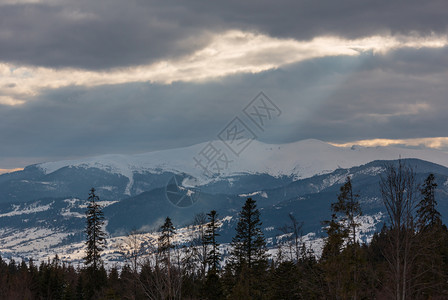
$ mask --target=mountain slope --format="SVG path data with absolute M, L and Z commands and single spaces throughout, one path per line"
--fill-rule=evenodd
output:
M 321 221 L 331 218 L 330 204 L 336 200 L 340 187 L 347 176 L 351 176 L 355 192 L 360 194 L 360 200 L 364 215 L 365 238 L 369 237 L 374 229 L 379 226 L 379 222 L 385 221 L 384 209 L 379 191 L 379 180 L 384 171 L 384 165 L 393 161 L 375 161 L 368 164 L 347 169 L 338 169 L 328 174 L 317 175 L 309 178 L 288 181 L 283 186 L 276 181 L 271 188 L 264 185 L 267 175 L 245 175 L 243 180 L 250 183 L 251 189 L 246 193 L 234 193 L 230 188 L 227 193 L 213 192 L 213 188 L 209 185 L 207 192 L 201 190 L 195 203 L 187 207 L 176 206 L 167 199 L 166 188 L 157 188 L 120 201 L 106 201 L 102 202 L 107 223 L 106 229 L 115 239 L 133 229 L 150 231 L 158 228 L 165 217 L 170 216 L 177 227 L 181 228 L 191 223 L 195 214 L 216 209 L 221 217 L 229 220 L 221 229 L 220 243 L 228 243 L 233 235 L 238 213 L 247 197 L 255 198 L 260 209 L 265 235 L 271 241 L 282 233 L 279 229 L 288 223 L 288 214 L 293 214 L 297 220 L 304 222 L 303 233 L 315 233 L 314 237 L 322 237 L 321 228 Z M 86 200 L 69 198 L 48 198 L 29 202 L 0 204 L 0 252 L 2 256 L 29 257 L 42 257 L 47 253 L 49 257 L 57 253 L 63 256 L 64 246 L 78 253 L 83 245 L 72 246 L 82 241 L 85 218 Z M 431 172 L 435 173 L 439 187 L 436 194 L 444 221 L 448 222 L 448 168 L 421 160 L 412 159 L 404 161 L 415 168 L 419 184 Z M 232 179 L 237 186 L 239 176 Z M 108 251 L 115 252 L 113 244 Z
M 336 147 L 318 140 L 306 140 L 282 145 L 265 144 L 254 140 L 238 157 L 230 152 L 221 141 L 214 141 L 213 145 L 226 155 L 231 162 L 218 174 L 206 175 L 201 168 L 196 166 L 195 158 L 201 158 L 201 152 L 209 143 L 198 144 L 189 147 L 131 155 L 108 155 L 76 160 L 43 163 L 27 167 L 23 171 L 0 175 L 0 202 L 24 202 L 46 197 L 74 197 L 83 198 L 93 185 L 106 200 L 118 200 L 137 195 L 156 188 L 163 188 L 176 173 L 189 181 L 188 185 L 201 186 L 208 192 L 227 192 L 242 193 L 251 191 L 248 186 L 254 187 L 260 183 L 253 180 L 253 175 L 260 176 L 256 178 L 271 188 L 289 183 L 293 180 L 307 178 L 320 174 L 327 174 L 339 168 L 349 168 L 365 164 L 374 160 L 391 160 L 399 158 L 417 158 L 448 167 L 448 153 L 435 150 L 422 150 L 393 147 L 380 147 L 368 148 L 355 146 L 350 148 Z M 243 178 L 249 179 L 243 182 Z

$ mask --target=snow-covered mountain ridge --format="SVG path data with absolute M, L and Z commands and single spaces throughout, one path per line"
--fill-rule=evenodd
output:
M 94 186 L 103 200 L 118 201 L 157 189 L 165 189 L 175 176 L 179 176 L 179 183 L 186 188 L 199 188 L 204 192 L 213 194 L 218 193 L 246 194 L 265 189 L 283 186 L 292 181 L 330 173 L 339 169 L 347 169 L 374 161 L 395 160 L 399 158 L 415 158 L 448 167 L 448 152 L 428 149 L 412 149 L 396 147 L 337 147 L 325 142 L 314 140 L 307 140 L 286 144 L 267 144 L 254 140 L 238 156 L 232 153 L 221 140 L 180 148 L 133 155 L 105 155 L 75 160 L 42 163 L 30 166 L 21 171 L 0 175 L 0 203 L 8 203 L 27 202 L 44 198 L 74 197 L 84 199 L 90 189 Z M 212 173 L 205 174 L 204 170 L 198 165 L 198 159 L 204 165 L 211 156 L 221 164 L 221 169 L 217 173 L 213 168 L 213 162 L 208 165 Z M 217 160 L 223 154 L 228 160 L 227 164 Z M 211 145 L 219 151 L 219 155 L 211 150 Z M 377 172 L 381 170 L 371 170 L 368 172 Z
M 325 142 L 317 140 L 304 140 L 287 144 L 267 144 L 254 140 L 249 145 L 239 156 L 232 154 L 222 141 L 212 141 L 213 145 L 221 151 L 227 154 L 230 163 L 219 172 L 220 177 L 224 177 L 239 174 L 268 174 L 272 176 L 293 175 L 296 179 L 309 177 L 319 174 L 329 173 L 339 168 L 348 168 L 365 164 L 374 160 L 394 160 L 400 158 L 416 158 L 442 165 L 448 167 L 448 152 L 431 149 L 412 149 L 400 147 L 363 147 L 359 146 L 347 147 L 337 147 Z M 129 178 L 129 183 L 132 184 L 133 174 L 143 172 L 159 173 L 165 171 L 176 173 L 185 173 L 197 178 L 204 182 L 210 179 L 196 163 L 193 157 L 199 157 L 202 150 L 206 148 L 209 143 L 200 143 L 192 146 L 133 155 L 105 155 L 82 159 L 41 163 L 36 166 L 43 170 L 46 174 L 50 174 L 64 167 L 96 168 Z

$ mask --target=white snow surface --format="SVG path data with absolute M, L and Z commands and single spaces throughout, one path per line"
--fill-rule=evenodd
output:
M 75 232 L 39 227 L 23 229 L 4 228 L 0 229 L 0 253 L 19 261 L 24 258 L 28 258 L 32 257 L 35 261 L 39 262 L 51 260 L 57 254 L 62 261 L 73 264 L 82 264 L 82 259 L 85 254 L 84 249 L 84 242 L 74 243 L 63 245 L 59 244 L 70 234 L 77 234 Z M 118 266 L 124 263 L 121 259 L 123 259 L 121 252 L 128 250 L 130 239 L 125 235 L 121 236 L 111 237 L 107 237 L 107 244 L 102 255 L 107 267 Z M 358 230 L 358 240 L 362 242 L 370 242 L 376 226 L 382 219 L 384 215 L 380 213 L 376 213 L 378 214 L 361 216 L 358 220 L 361 225 Z M 325 240 L 323 237 L 315 232 L 309 232 L 303 236 L 303 241 L 307 247 L 313 250 L 316 256 L 320 257 Z M 186 226 L 188 227 L 177 228 L 173 242 L 176 244 L 188 243 L 191 238 L 200 231 L 198 226 Z M 147 243 L 149 249 L 155 249 L 160 232 L 137 233 L 136 238 L 139 244 Z M 278 247 L 270 244 L 274 238 L 268 238 L 269 253 L 273 259 L 277 255 Z M 228 253 L 230 248 L 230 244 L 222 244 L 220 247 L 221 253 Z M 279 243 L 292 234 L 290 233 L 275 237 Z M 221 225 L 232 220 L 232 216 L 225 216 L 220 223 Z M 264 229 L 270 231 L 275 230 L 273 226 Z M 148 257 L 143 255 L 142 260 Z
M 238 156 L 232 153 L 222 141 L 213 141 L 212 144 L 223 153 L 226 153 L 230 162 L 226 168 L 220 172 L 219 177 L 226 177 L 238 174 L 269 174 L 273 176 L 292 175 L 297 179 L 311 177 L 315 175 L 329 173 L 339 168 L 348 168 L 365 164 L 374 160 L 392 160 L 400 158 L 416 158 L 428 161 L 448 167 L 448 152 L 432 149 L 412 149 L 394 146 L 382 147 L 337 147 L 322 141 L 310 139 L 286 144 L 268 144 L 253 140 L 249 146 Z M 192 146 L 133 155 L 105 155 L 75 160 L 42 163 L 37 165 L 48 174 L 64 167 L 98 168 L 113 173 L 122 175 L 129 178 L 128 192 L 132 186 L 134 173 L 144 172 L 159 173 L 165 171 L 171 171 L 175 173 L 185 173 L 195 177 L 202 183 L 210 182 L 212 179 L 204 174 L 203 170 L 197 166 L 193 157 L 201 159 L 200 152 L 210 143 L 200 143 Z
M 258 195 L 259 195 L 264 198 L 267 198 L 268 197 L 266 192 L 262 191 L 256 191 L 256 192 L 245 194 L 240 194 L 239 197 L 247 198 L 248 197 L 252 197 Z
M 51 203 L 46 205 L 40 205 L 38 204 L 40 203 L 36 202 L 22 208 L 21 207 L 20 205 L 12 205 L 13 209 L 12 211 L 6 213 L 0 214 L 0 218 L 3 217 L 9 217 L 19 215 L 29 214 L 46 211 L 49 209 L 54 202 Z

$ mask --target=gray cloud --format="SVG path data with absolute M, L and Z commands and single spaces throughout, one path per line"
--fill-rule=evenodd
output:
M 260 140 L 275 143 L 290 142 L 306 138 L 314 138 L 336 142 L 375 138 L 412 138 L 446 136 L 446 112 L 448 108 L 446 79 L 448 75 L 447 48 L 439 49 L 400 50 L 384 55 L 363 54 L 357 57 L 329 57 L 311 60 L 258 74 L 241 74 L 205 83 L 174 83 L 170 85 L 162 85 L 141 83 L 105 86 L 90 88 L 72 87 L 55 90 L 49 90 L 20 107 L 0 106 L 0 168 L 10 168 L 47 160 L 111 153 L 135 153 L 172 147 L 179 147 L 214 139 L 220 130 L 235 116 L 245 117 L 241 111 L 261 89 L 282 109 L 283 114 L 267 126 L 265 132 L 257 131 Z
M 70 5 L 59 6 L 40 4 L 27 4 L 2 6 L 0 10 L 0 60 L 22 64 L 35 65 L 51 67 L 70 67 L 90 69 L 105 69 L 113 67 L 122 67 L 150 63 L 157 59 L 183 55 L 201 46 L 207 41 L 206 28 L 199 27 L 193 19 L 194 15 L 183 13 L 184 8 L 168 7 L 159 7 L 154 2 L 146 4 L 136 1 L 108 1 L 82 1 L 70 2 Z
M 0 11 L 0 61 L 52 67 L 70 67 L 92 69 L 105 69 L 150 63 L 160 59 L 181 56 L 200 48 L 207 43 L 211 32 L 218 32 L 230 29 L 239 29 L 263 32 L 278 37 L 292 37 L 298 39 L 308 39 L 322 35 L 335 35 L 347 37 L 361 37 L 390 31 L 394 34 L 416 32 L 420 34 L 441 33 L 446 34 L 448 21 L 446 13 L 446 2 L 442 0 L 421 1 L 415 0 L 403 2 L 383 0 L 362 2 L 353 0 L 335 1 L 253 1 L 187 1 L 150 1 L 132 0 L 128 1 L 108 0 L 86 1 L 69 1 L 63 5 L 45 4 L 28 4 L 2 5 Z
M 247 27 L 251 29 L 257 29 L 275 36 L 292 37 L 300 39 L 308 39 L 315 36 L 332 34 L 352 38 L 381 33 L 389 30 L 394 34 L 400 33 L 405 34 L 415 31 L 424 34 L 435 32 L 446 33 L 448 21 L 446 17 L 447 3 L 442 0 L 420 1 L 416 0 L 406 1 L 358 1 L 354 0 L 332 1 L 291 1 L 287 0 L 275 1 L 264 0 L 260 1 L 253 0 L 243 1 L 232 0 L 223 2 L 215 2 L 191 1 L 197 10 L 214 15 L 219 19 L 238 27 Z

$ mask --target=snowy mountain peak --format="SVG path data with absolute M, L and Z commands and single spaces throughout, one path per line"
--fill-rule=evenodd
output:
M 297 178 L 306 178 L 314 175 L 327 173 L 339 168 L 348 168 L 368 163 L 374 160 L 392 160 L 400 158 L 416 158 L 439 164 L 448 167 L 448 153 L 441 151 L 429 149 L 412 149 L 397 147 L 338 147 L 322 141 L 313 139 L 284 144 L 268 144 L 255 140 L 251 141 L 244 150 L 237 154 L 221 141 L 206 142 L 187 147 L 164 150 L 132 155 L 105 155 L 82 159 L 54 162 L 48 162 L 36 165 L 47 174 L 54 172 L 64 167 L 97 168 L 113 173 L 120 174 L 130 179 L 132 185 L 133 174 L 142 172 L 159 173 L 165 171 L 177 173 L 185 173 L 204 181 L 210 180 L 212 176 L 205 174 L 198 161 L 204 165 L 214 152 L 215 162 L 221 155 L 225 154 L 226 161 L 225 166 L 223 156 L 220 161 L 222 168 L 217 172 L 210 172 L 221 177 L 226 177 L 238 174 L 268 174 L 274 176 L 291 175 Z M 211 171 L 213 162 L 210 162 L 209 166 Z

